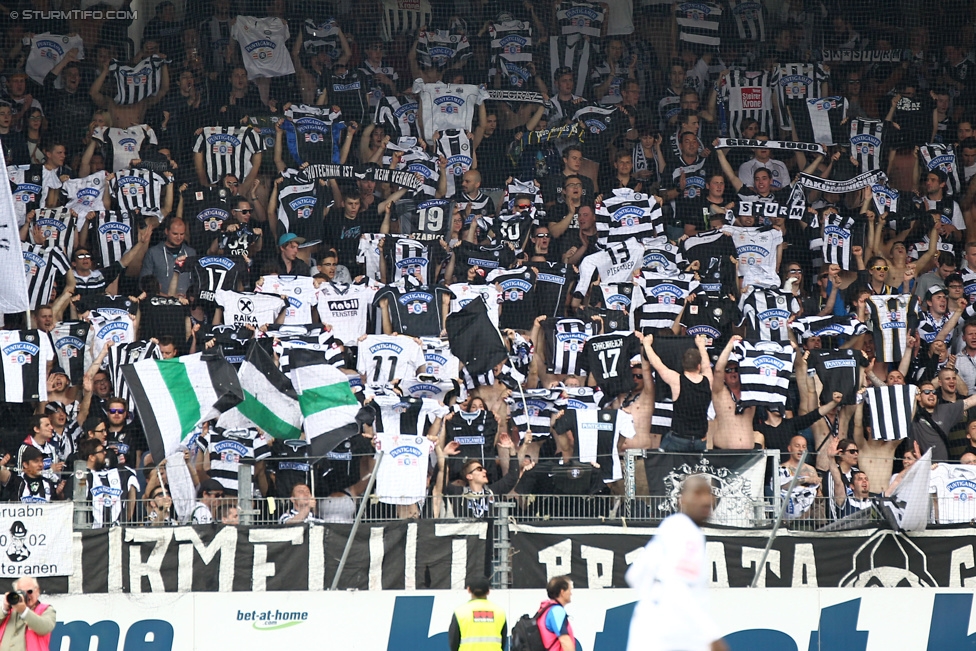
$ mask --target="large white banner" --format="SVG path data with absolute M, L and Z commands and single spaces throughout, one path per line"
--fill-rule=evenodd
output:
M 306 649 L 310 641 L 328 635 L 322 648 L 349 651 L 443 651 L 448 648 L 446 632 L 454 609 L 470 597 L 465 591 L 437 591 L 196 593 L 139 595 L 132 594 L 56 596 L 43 598 L 56 608 L 58 623 L 49 645 L 52 651 L 88 651 L 97 636 L 97 651 L 175 651 L 227 649 Z M 731 651 L 953 651 L 973 648 L 973 589 L 940 589 L 716 589 L 711 592 L 712 612 Z M 630 590 L 576 590 L 567 608 L 581 651 L 621 651 L 625 649 L 635 593 Z M 534 613 L 545 596 L 543 590 L 493 591 L 488 598 L 506 609 L 510 624 L 526 613 Z M 893 618 L 892 613 L 912 613 L 908 618 Z
M 18 227 L 8 173 L 5 166 L 0 163 L 0 276 L 3 280 L 0 284 L 0 315 L 26 312 L 29 308 L 26 277 Z
M 28 575 L 39 577 L 71 575 L 73 571 L 72 530 L 73 504 L 69 502 L 55 503 L 15 503 L 0 504 L 0 577 L 17 577 Z

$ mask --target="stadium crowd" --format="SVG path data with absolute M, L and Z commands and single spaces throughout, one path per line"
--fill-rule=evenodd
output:
M 834 517 L 854 512 L 929 448 L 934 462 L 976 461 L 976 138 L 976 69 L 973 2 L 944 0 L 882 11 L 890 3 L 819 0 L 773 2 L 507 1 L 352 3 L 212 0 L 183 7 L 161 1 L 134 47 L 124 21 L 2 20 L 0 134 L 27 273 L 30 314 L 7 314 L 2 333 L 4 495 L 15 501 L 71 499 L 71 483 L 59 474 L 86 460 L 94 523 L 174 521 L 164 465 L 152 455 L 121 368 L 142 359 L 218 354 L 239 368 L 253 339 L 261 343 L 290 378 L 289 350 L 313 350 L 342 371 L 373 417 L 321 459 L 273 431 L 202 424 L 187 442 L 186 461 L 200 496 L 192 521 L 236 522 L 237 466 L 254 465 L 254 494 L 291 499 L 281 522 L 348 521 L 372 471 L 375 448 L 410 452 L 384 459 L 375 492 L 405 517 L 419 515 L 428 496 L 463 495 L 468 514 L 487 518 L 495 494 L 620 493 L 624 450 L 781 450 L 783 486 L 799 473 L 792 518 L 811 513 L 816 495 L 827 497 Z M 467 373 L 447 336 L 447 316 L 483 298 L 492 328 L 468 331 L 469 343 L 502 337 L 508 357 L 486 373 Z

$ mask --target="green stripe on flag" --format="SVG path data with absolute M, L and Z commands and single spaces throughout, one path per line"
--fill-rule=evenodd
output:
M 306 417 L 332 408 L 350 405 L 359 405 L 347 381 L 333 384 L 320 386 L 303 391 L 299 397 L 302 414 Z M 344 423 L 337 423 L 336 427 L 346 424 Z
M 298 439 L 301 435 L 301 429 L 282 419 L 273 411 L 259 401 L 257 397 L 245 390 L 243 402 L 237 405 L 237 409 L 246 417 L 256 423 L 261 423 L 268 434 L 277 439 Z
M 181 440 L 194 429 L 201 416 L 201 408 L 195 391 L 189 379 L 185 365 L 177 360 L 159 360 L 156 364 L 168 392 L 171 396 L 176 407 L 181 429 L 180 436 Z

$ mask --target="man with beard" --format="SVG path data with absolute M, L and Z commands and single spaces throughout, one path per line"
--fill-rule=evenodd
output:
M 92 503 L 92 528 L 98 528 L 118 524 L 124 508 L 126 522 L 131 522 L 133 518 L 139 486 L 138 480 L 130 469 L 124 467 L 110 468 L 106 460 L 106 446 L 96 438 L 91 438 L 79 443 L 78 450 L 78 459 L 86 461 L 87 469 L 85 479 L 86 495 L 85 500 Z

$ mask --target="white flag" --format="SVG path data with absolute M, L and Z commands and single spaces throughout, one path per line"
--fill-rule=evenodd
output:
M 27 285 L 18 227 L 11 190 L 9 177 L 5 166 L 0 165 L 0 225 L 0 278 L 5 279 L 0 285 L 0 314 L 10 314 L 26 312 L 29 308 Z

